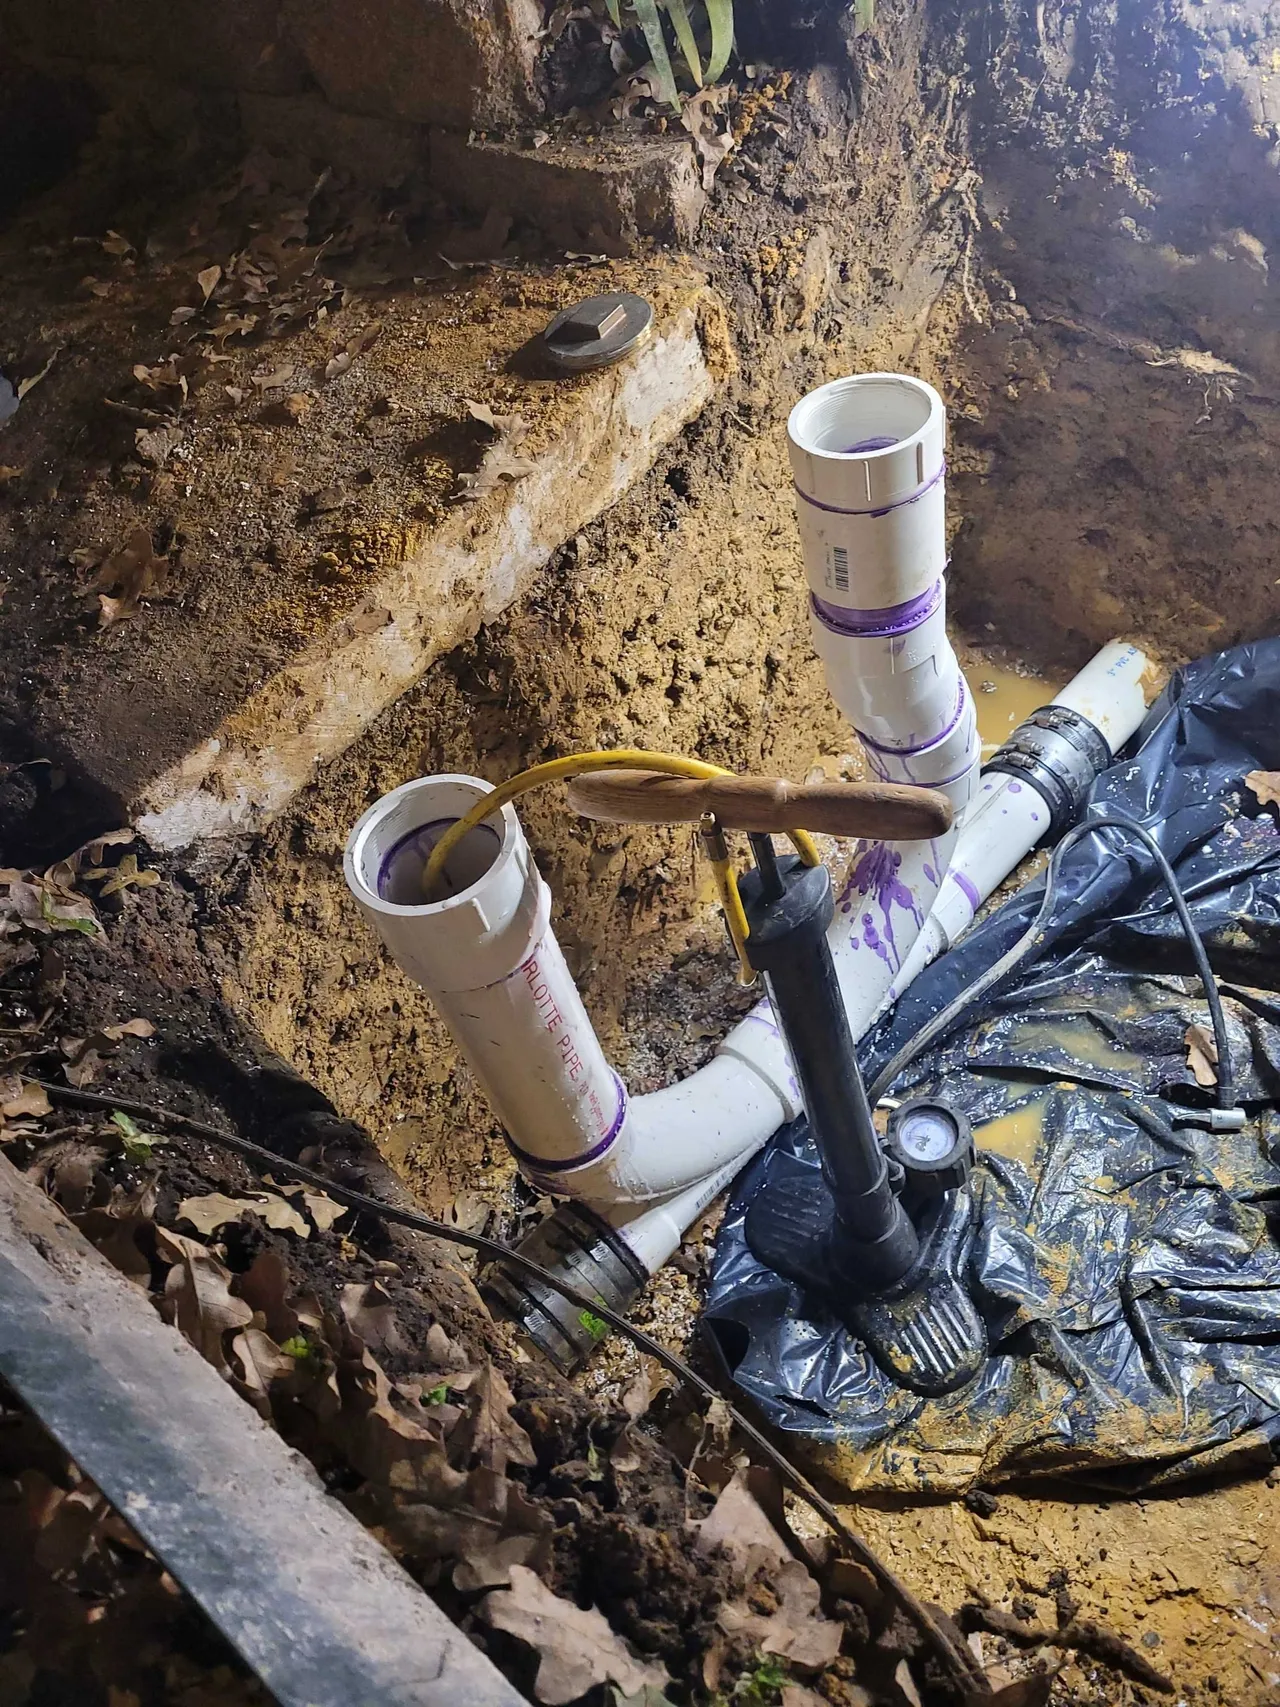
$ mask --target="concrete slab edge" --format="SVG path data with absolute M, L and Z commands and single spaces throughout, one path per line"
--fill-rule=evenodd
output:
M 315 775 L 317 767 L 344 752 L 386 707 L 416 683 L 434 661 L 514 604 L 558 547 L 614 504 L 712 397 L 729 349 L 723 306 L 711 290 L 703 290 L 658 326 L 648 344 L 616 368 L 594 375 L 563 435 L 537 457 L 535 471 L 430 537 L 367 588 L 359 619 L 340 622 L 261 687 L 214 735 L 151 783 L 132 809 L 138 831 L 158 850 L 173 851 L 262 830 Z M 368 633 L 362 630 L 383 611 L 387 620 Z

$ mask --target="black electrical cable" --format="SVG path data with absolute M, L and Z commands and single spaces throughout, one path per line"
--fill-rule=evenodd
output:
M 625 1336 L 708 1402 L 720 1401 L 735 1424 L 800 1497 L 818 1513 L 861 1564 L 871 1571 L 919 1627 L 957 1683 L 971 1691 L 982 1679 L 966 1648 L 954 1641 L 936 1617 L 881 1560 L 868 1543 L 845 1523 L 837 1511 L 767 1436 L 682 1359 L 598 1299 L 571 1286 L 542 1265 L 495 1240 L 386 1203 L 257 1144 L 192 1117 L 151 1104 L 30 1078 L 54 1101 L 128 1114 L 150 1122 L 167 1123 L 324 1191 L 333 1200 L 386 1222 L 464 1246 L 542 1282 L 577 1308 L 588 1311 Z
M 873 1107 L 905 1069 L 939 1039 L 953 1029 L 960 1019 L 1006 977 L 1031 962 L 1046 944 L 1048 919 L 1056 900 L 1062 866 L 1067 853 L 1086 836 L 1103 829 L 1121 829 L 1145 845 L 1169 893 L 1204 989 L 1216 1045 L 1218 1074 L 1216 1100 L 1220 1109 L 1232 1110 L 1237 1106 L 1229 1038 L 1221 995 L 1204 946 L 1175 873 L 1164 851 L 1145 827 L 1121 815 L 1109 814 L 1091 818 L 1069 830 L 1055 848 L 1047 869 L 1044 895 L 1034 919 L 1020 938 L 981 975 L 911 1037 L 879 1072 L 867 1093 Z

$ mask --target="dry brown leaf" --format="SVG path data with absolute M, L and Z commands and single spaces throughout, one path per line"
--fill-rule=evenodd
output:
M 376 1280 L 366 1283 L 356 1282 L 343 1287 L 341 1298 L 341 1310 L 348 1325 L 369 1348 L 384 1350 L 393 1355 L 404 1349 L 405 1343 L 396 1321 L 392 1300 Z
M 789 1558 L 785 1563 L 770 1569 L 769 1580 L 777 1591 L 779 1609 L 768 1616 L 754 1611 L 744 1600 L 724 1605 L 717 1616 L 721 1627 L 730 1637 L 741 1637 L 765 1654 L 776 1654 L 804 1673 L 816 1673 L 830 1665 L 839 1654 L 844 1627 L 821 1614 L 821 1590 L 807 1568 L 798 1560 Z
M 120 1042 L 126 1037 L 149 1039 L 155 1035 L 155 1025 L 144 1017 L 136 1017 L 117 1025 L 109 1025 L 101 1028 L 100 1035 L 113 1042 Z
M 214 264 L 200 271 L 196 277 L 206 303 L 222 278 L 222 268 L 218 265 Z
M 292 364 L 285 364 L 273 370 L 252 375 L 252 384 L 261 390 L 284 389 L 294 380 L 296 370 Z
M 18 379 L 16 385 L 16 398 L 20 402 L 26 397 L 28 393 L 46 377 L 51 369 L 58 353 L 55 349 L 38 369 Z
M 1054 1680 L 1061 1667 L 1050 1670 L 1039 1671 L 996 1687 L 990 1694 L 973 1697 L 974 1702 L 981 1702 L 981 1707 L 1048 1707 Z
M 281 1196 L 265 1192 L 235 1199 L 223 1193 L 213 1193 L 202 1196 L 185 1198 L 178 1205 L 178 1218 L 189 1221 L 201 1234 L 208 1236 L 224 1225 L 241 1220 L 246 1213 L 252 1212 L 273 1229 L 292 1232 L 303 1238 L 310 1237 L 310 1227 L 301 1215 Z
M 684 101 L 681 114 L 681 124 L 691 137 L 701 165 L 703 188 L 710 192 L 718 167 L 737 145 L 726 115 L 724 129 L 719 124 L 731 92 L 725 85 L 702 89 Z
M 123 257 L 134 252 L 134 246 L 126 237 L 114 230 L 108 229 L 105 237 L 101 241 L 101 247 L 106 253 L 119 257 Z
M 458 1195 L 449 1206 L 448 1219 L 452 1225 L 466 1232 L 483 1233 L 492 1215 L 492 1205 L 477 1193 L 463 1192 Z
M 224 1347 L 225 1333 L 247 1327 L 253 1318 L 248 1304 L 230 1293 L 231 1274 L 201 1243 L 156 1226 L 157 1250 L 163 1259 L 173 1264 L 166 1279 L 162 1312 L 213 1366 L 223 1372 L 229 1368 Z
M 153 1220 L 157 1197 L 155 1181 L 149 1181 L 137 1191 L 129 1192 L 116 1186 L 107 1205 L 88 1209 L 74 1218 L 77 1227 L 115 1268 L 146 1291 L 150 1289 L 151 1263 L 139 1248 L 136 1237 L 139 1230 Z
M 511 1588 L 490 1593 L 477 1609 L 488 1624 L 527 1643 L 541 1656 L 534 1687 L 535 1698 L 547 1707 L 565 1707 L 599 1684 L 614 1683 L 628 1696 L 648 1687 L 664 1688 L 669 1679 L 664 1667 L 640 1663 L 630 1652 L 598 1610 L 585 1611 L 549 1590 L 531 1569 L 514 1563 L 510 1568 Z
M 1213 1034 L 1198 1024 L 1191 1024 L 1184 1033 L 1184 1042 L 1187 1048 L 1187 1064 L 1194 1075 L 1197 1085 L 1207 1088 L 1218 1084 L 1217 1066 L 1218 1056 L 1216 1040 Z
M 258 1254 L 250 1268 L 236 1279 L 235 1290 L 255 1314 L 261 1315 L 267 1331 L 277 1343 L 282 1343 L 299 1333 L 299 1315 L 289 1302 L 289 1269 L 284 1259 L 276 1250 L 264 1249 Z
M 647 1365 L 642 1365 L 639 1375 L 624 1391 L 621 1396 L 622 1409 L 630 1422 L 637 1422 L 646 1415 L 652 1402 L 653 1392 L 652 1380 Z
M 470 415 L 497 435 L 495 441 L 486 452 L 478 469 L 473 473 L 464 473 L 459 476 L 457 496 L 464 501 L 475 501 L 505 484 L 510 484 L 534 472 L 537 464 L 518 452 L 528 433 L 528 425 L 520 414 L 498 415 L 487 405 L 467 398 L 466 406 Z
M 701 1552 L 709 1552 L 717 1546 L 725 1546 L 742 1571 L 763 1559 L 770 1559 L 780 1564 L 790 1562 L 793 1555 L 748 1486 L 749 1471 L 744 1469 L 734 1474 L 719 1496 L 710 1516 L 693 1526 L 698 1532 L 697 1548 Z
M 802 1685 L 792 1683 L 783 1685 L 781 1693 L 781 1707 L 829 1707 L 826 1698 Z
M 27 1176 L 36 1180 L 55 1198 L 70 1215 L 77 1215 L 88 1209 L 96 1192 L 97 1170 L 106 1159 L 106 1151 L 98 1146 L 85 1143 L 77 1139 L 61 1139 L 45 1145 L 26 1168 Z
M 1274 804 L 1280 806 L 1280 772 L 1256 770 L 1247 774 L 1244 779 L 1246 785 L 1262 805 Z
M 156 555 L 150 533 L 140 526 L 132 532 L 126 542 L 107 556 L 90 586 L 90 591 L 98 593 L 101 610 L 100 627 L 134 615 L 141 601 L 162 594 L 167 588 L 169 573 L 168 560 Z
M 394 619 L 392 611 L 386 608 L 375 608 L 358 613 L 349 620 L 349 629 L 354 636 L 363 636 L 378 632 L 390 625 Z
M 538 1559 L 547 1552 L 546 1537 L 533 1534 L 512 1534 L 501 1538 L 491 1544 L 469 1547 L 453 1572 L 454 1587 L 461 1592 L 470 1593 L 510 1586 L 512 1569 L 516 1566 L 534 1569 Z
M 278 1345 L 260 1328 L 248 1326 L 232 1340 L 231 1349 L 240 1366 L 243 1393 L 265 1419 L 271 1416 L 270 1392 L 274 1382 L 293 1378 L 297 1361 Z
M 532 1468 L 538 1462 L 530 1437 L 511 1414 L 515 1398 L 501 1373 L 490 1362 L 486 1362 L 471 1389 L 471 1408 L 449 1443 L 463 1461 L 472 1460 L 502 1476 L 510 1463 Z
M 920 1695 L 908 1662 L 903 1658 L 897 1665 L 894 1675 L 894 1683 L 908 1707 L 923 1707 Z
M 25 468 L 18 466 L 0 464 L 0 485 L 19 479 L 24 474 Z
M 337 1203 L 325 1193 L 300 1184 L 284 1185 L 280 1189 L 284 1195 L 301 1199 L 317 1230 L 322 1233 L 329 1231 L 336 1222 L 348 1212 L 347 1206 Z
M 15 1075 L 0 1076 L 0 1119 L 9 1120 L 24 1117 L 41 1117 L 52 1113 L 52 1107 L 46 1092 L 41 1086 L 22 1080 Z

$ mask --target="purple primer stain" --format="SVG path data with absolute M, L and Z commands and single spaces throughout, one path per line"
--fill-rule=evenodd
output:
M 923 867 L 923 870 L 926 880 L 935 885 L 939 882 L 933 867 L 926 863 Z
M 848 447 L 844 454 L 863 454 L 893 447 L 900 442 L 899 438 L 880 436 L 867 438 Z
M 1031 815 L 1031 823 L 1037 823 L 1040 821 L 1040 814 L 1033 812 Z
M 1022 792 L 1022 785 L 1015 781 L 1011 781 L 1008 786 L 1008 792 L 1015 794 Z
M 888 844 L 859 842 L 859 851 L 840 901 L 841 905 L 857 896 L 874 899 L 882 918 L 882 936 L 869 912 L 861 915 L 865 944 L 895 969 L 901 958 L 897 950 L 893 914 L 895 907 L 908 912 L 919 928 L 924 921 L 911 889 L 898 877 L 903 857 Z
M 879 936 L 870 913 L 863 915 L 862 923 L 864 928 L 866 945 L 889 966 L 894 964 L 890 959 L 888 949 Z

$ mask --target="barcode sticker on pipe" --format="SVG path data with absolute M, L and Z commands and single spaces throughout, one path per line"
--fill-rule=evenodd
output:
M 849 563 L 848 548 L 840 546 L 832 547 L 834 585 L 837 590 L 847 593 L 849 589 Z

